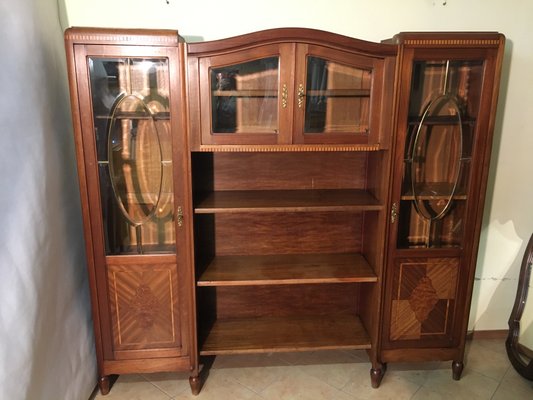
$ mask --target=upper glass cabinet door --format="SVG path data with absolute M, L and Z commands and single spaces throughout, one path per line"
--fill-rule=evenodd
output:
M 307 72 L 305 90 L 302 84 L 298 87 L 298 108 L 305 105 L 304 134 L 329 134 L 343 132 L 352 133 L 356 135 L 369 135 L 370 97 L 372 81 L 372 69 L 357 68 L 310 55 L 307 59 Z
M 461 247 L 463 238 L 469 187 L 473 143 L 481 91 L 483 65 L 482 61 L 442 60 L 433 61 L 416 61 L 413 66 L 409 112 L 404 158 L 403 179 L 399 215 L 398 248 L 431 247 Z
M 104 58 L 90 57 L 88 61 L 99 178 L 106 254 L 111 255 L 175 252 L 174 203 L 172 171 L 172 153 L 170 127 L 168 59 L 120 58 Z
M 384 63 L 383 59 L 364 56 L 311 45 L 299 45 L 297 49 L 296 64 L 295 139 L 295 143 L 331 143 L 364 144 L 378 141 L 380 127 L 384 73 Z
M 266 133 L 277 134 L 279 129 L 278 112 L 279 57 L 269 57 L 243 63 L 217 68 L 211 68 L 210 73 L 211 94 L 212 102 L 211 108 L 212 114 L 211 126 L 213 135 L 224 134 L 237 134 L 242 133 L 257 134 Z
M 270 144 L 290 143 L 290 131 L 288 120 L 290 83 L 290 49 L 287 44 L 275 44 L 218 55 L 199 58 L 198 90 L 192 83 L 193 91 L 199 90 L 199 108 L 192 107 L 192 114 L 199 113 L 202 145 Z

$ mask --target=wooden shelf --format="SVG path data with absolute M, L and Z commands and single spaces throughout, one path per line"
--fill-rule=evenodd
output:
M 331 190 L 263 190 L 241 191 L 216 191 L 210 193 L 196 205 L 195 210 L 196 214 L 207 213 L 263 212 L 300 212 L 323 211 L 365 211 L 380 210 L 384 207 L 370 194 L 366 191 L 358 189 L 335 189 Z
M 277 90 L 251 89 L 250 89 L 248 90 L 216 90 L 211 93 L 215 97 L 262 97 L 275 98 L 279 95 Z
M 417 190 L 418 194 L 417 198 L 421 200 L 440 200 L 449 198 L 449 194 L 453 188 L 453 185 L 447 182 L 435 182 L 431 183 L 426 183 L 422 185 L 417 185 Z M 415 200 L 414 194 L 411 188 L 407 188 L 401 196 L 401 200 Z M 453 200 L 466 200 L 467 196 L 463 190 L 457 190 L 453 197 Z
M 370 89 L 328 89 L 324 90 L 308 90 L 306 94 L 308 96 L 314 96 L 337 97 L 370 97 Z
M 125 119 L 144 120 L 148 120 L 152 119 L 157 120 L 170 120 L 170 112 L 161 112 L 155 113 L 151 115 L 147 115 L 146 113 L 131 112 L 122 112 L 115 114 L 114 119 Z M 108 120 L 114 118 L 110 115 L 98 115 L 94 117 L 97 119 L 103 119 Z
M 377 282 L 377 277 L 372 269 L 363 256 L 359 254 L 302 254 L 250 256 L 216 256 L 197 282 L 197 286 L 233 286 L 256 285 L 269 285 L 327 283 L 362 282 Z
M 216 355 L 227 354 L 302 351 L 333 349 L 369 349 L 371 345 L 370 338 L 358 317 L 350 315 L 318 315 L 313 317 L 305 316 L 271 317 L 250 318 L 219 320 L 215 322 L 200 351 L 200 355 Z

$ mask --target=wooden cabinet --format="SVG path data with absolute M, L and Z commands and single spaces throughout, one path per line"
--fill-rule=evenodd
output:
M 109 390 L 109 376 L 113 374 L 166 371 L 191 371 L 193 379 L 198 375 L 192 283 L 192 230 L 188 147 L 184 114 L 183 45 L 175 32 L 163 31 L 150 32 L 83 29 L 69 29 L 65 35 L 69 66 L 69 73 L 88 266 L 90 281 L 100 389 L 105 395 Z
M 281 29 L 246 35 L 238 38 L 188 45 L 189 91 L 190 95 L 193 193 L 194 200 L 199 351 L 201 355 L 209 355 L 331 349 L 367 349 L 374 368 L 378 369 L 379 310 L 384 259 L 390 160 L 390 138 L 396 46 L 374 44 L 327 33 L 300 29 Z
M 361 144 L 388 146 L 388 133 L 390 119 L 383 117 L 391 112 L 393 81 L 396 47 L 365 42 L 323 32 L 293 29 L 280 29 L 246 35 L 236 38 L 206 43 L 194 43 L 188 45 L 189 87 L 194 99 L 191 103 L 191 133 L 193 150 L 208 150 L 213 145 Z
M 454 379 L 459 379 L 462 370 L 465 340 L 485 193 L 504 41 L 500 34 L 422 34 L 406 33 L 397 35 L 394 40 L 399 45 L 402 62 L 400 66 L 399 99 L 392 189 L 391 218 L 381 357 L 383 362 L 416 360 L 453 360 Z
M 73 112 L 101 390 L 109 390 L 109 374 L 188 370 L 193 394 L 200 391 L 199 357 L 228 354 L 335 349 L 366 349 L 370 358 L 372 386 L 379 386 L 388 361 L 453 360 L 454 379 L 460 377 L 487 177 L 504 42 L 503 36 L 495 33 L 403 33 L 384 43 L 371 43 L 321 31 L 288 28 L 269 30 L 211 42 L 184 44 L 175 31 L 72 29 L 66 32 Z

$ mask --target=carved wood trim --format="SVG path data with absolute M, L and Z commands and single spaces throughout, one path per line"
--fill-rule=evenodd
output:
M 451 45 L 456 46 L 495 46 L 499 45 L 499 40 L 485 39 L 409 39 L 404 41 L 404 44 L 414 46 L 438 46 L 440 45 L 447 46 Z
M 102 44 L 107 43 L 117 45 L 117 44 L 134 45 L 148 45 L 175 46 L 181 41 L 177 31 L 167 30 L 150 30 L 128 29 L 111 29 L 89 28 L 70 28 L 65 31 L 64 37 L 66 41 L 74 43 L 89 44 L 93 43 Z
M 367 144 L 363 145 L 270 145 L 272 146 L 264 145 L 200 145 L 200 152 L 314 152 L 355 151 L 377 151 L 382 150 L 379 144 Z

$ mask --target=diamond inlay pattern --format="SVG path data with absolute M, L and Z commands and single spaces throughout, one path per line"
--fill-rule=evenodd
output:
M 430 258 L 428 259 L 402 259 L 397 262 L 394 280 L 395 295 L 392 302 L 391 317 L 390 340 L 417 340 L 425 336 L 440 337 L 450 334 L 451 325 L 453 320 L 453 309 L 457 287 L 457 281 L 459 269 L 459 258 Z
M 433 288 L 431 280 L 425 275 L 418 283 L 418 284 L 412 292 L 409 298 L 409 303 L 416 316 L 417 320 L 420 322 L 424 322 L 435 305 L 438 301 L 436 290 Z

